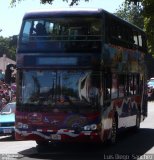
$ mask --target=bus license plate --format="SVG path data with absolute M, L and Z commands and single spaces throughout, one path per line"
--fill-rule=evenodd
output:
M 51 137 L 52 140 L 61 140 L 61 135 L 56 134 L 52 134 Z
M 3 133 L 12 133 L 12 130 L 10 129 L 3 129 Z

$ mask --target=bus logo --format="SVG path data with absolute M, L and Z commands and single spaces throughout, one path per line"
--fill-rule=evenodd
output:
M 38 113 L 32 113 L 28 114 L 28 121 L 31 123 L 38 123 L 36 124 L 41 123 L 42 123 L 42 114 Z

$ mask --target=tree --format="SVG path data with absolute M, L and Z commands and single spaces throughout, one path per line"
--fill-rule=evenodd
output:
M 7 38 L 3 38 L 1 35 L 0 40 L 0 57 L 2 57 L 4 53 L 5 55 L 6 53 L 6 56 L 13 60 L 15 60 L 16 56 L 15 55 L 16 53 L 17 39 L 12 37 Z
M 70 6 L 77 5 L 78 5 L 78 4 L 80 0 L 60 0 L 68 3 L 69 3 Z M 45 3 L 51 4 L 56 0 L 40 0 L 41 5 L 42 4 L 47 4 Z M 11 0 L 11 6 L 17 5 L 15 4 L 18 2 L 24 1 L 22 0 Z M 87 2 L 90 0 L 85 0 L 83 1 Z
M 140 5 L 142 4 L 136 5 L 132 3 L 131 4 L 127 1 L 126 1 L 123 3 L 122 4 L 115 14 L 116 15 L 121 18 L 137 26 L 142 29 L 144 28 L 144 19 L 142 9 L 143 7 Z
M 153 56 L 154 54 L 154 8 L 153 10 L 154 6 L 154 0 L 125 0 L 128 1 L 130 3 L 135 3 L 136 5 L 141 2 L 141 3 L 143 7 L 144 24 L 144 27 L 147 34 L 149 54 L 150 52 Z
M 152 0 L 143 0 L 143 2 L 142 2 L 144 7 L 144 11 L 145 23 L 145 27 L 148 39 L 148 44 L 149 52 L 154 55 L 154 1 Z

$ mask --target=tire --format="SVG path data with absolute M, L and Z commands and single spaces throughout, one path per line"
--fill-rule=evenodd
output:
M 15 140 L 17 140 L 15 138 L 15 134 L 14 132 L 11 136 L 12 139 Z
M 112 126 L 111 133 L 109 141 L 109 144 L 116 144 L 117 142 L 117 133 L 118 129 L 117 128 L 118 124 L 116 116 L 115 115 L 112 121 Z
M 37 145 L 41 146 L 45 146 L 49 144 L 49 142 L 47 141 L 36 141 Z
M 139 131 L 140 127 L 140 121 L 141 123 L 140 115 L 141 115 L 139 111 L 138 112 L 136 118 L 136 124 L 133 128 L 133 129 L 135 132 Z

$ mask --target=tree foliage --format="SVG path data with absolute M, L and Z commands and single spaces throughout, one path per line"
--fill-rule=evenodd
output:
M 145 24 L 145 27 L 148 39 L 148 42 L 149 52 L 154 55 L 154 1 L 152 0 L 144 0 L 142 1 L 144 8 L 144 12 L 145 22 L 144 20 Z
M 79 0 L 60 0 L 63 1 L 69 4 L 69 6 L 78 5 L 78 3 L 81 1 Z M 56 0 L 40 0 L 40 3 L 43 4 L 54 4 L 52 3 Z M 22 0 L 11 0 L 11 6 L 13 6 L 17 4 L 19 2 L 24 1 Z M 85 0 L 83 1 L 87 2 L 90 0 Z
M 124 2 L 123 2 L 121 6 L 119 8 L 115 14 L 116 15 L 121 18 L 137 26 L 142 29 L 144 28 L 144 18 L 142 12 L 142 8 L 144 8 L 140 5 L 136 5 L 132 3 L 131 4 L 127 1 L 126 1 Z
M 5 54 L 6 54 L 7 57 L 13 60 L 15 60 L 16 48 L 17 44 L 17 40 L 16 36 L 7 38 L 3 38 L 1 35 L 0 40 L 0 57 L 2 57 L 4 53 Z
M 139 2 L 140 3 L 141 3 L 143 7 L 144 24 L 144 27 L 147 34 L 148 43 L 149 53 L 153 54 L 154 56 L 154 0 L 130 0 L 125 0 L 131 3 L 133 2 L 134 4 L 134 1 L 135 1 L 137 6 Z

